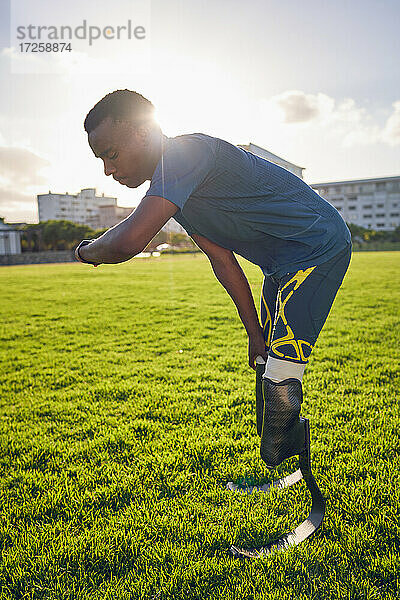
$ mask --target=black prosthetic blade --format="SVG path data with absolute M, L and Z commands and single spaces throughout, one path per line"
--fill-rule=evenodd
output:
M 312 501 L 312 505 L 311 510 L 307 518 L 297 527 L 292 531 L 283 535 L 277 539 L 270 542 L 264 546 L 257 548 L 242 548 L 235 546 L 231 546 L 230 551 L 235 558 L 259 558 L 283 551 L 293 546 L 300 544 L 316 532 L 321 525 L 324 517 L 326 503 L 312 473 L 311 467 L 310 446 L 310 439 L 309 420 L 301 417 L 300 420 L 304 426 L 305 440 L 304 448 L 299 456 L 299 470 L 271 484 L 267 484 L 263 486 L 254 486 L 244 490 L 240 489 L 231 482 L 227 486 L 229 490 L 251 493 L 254 491 L 260 491 L 267 493 L 274 487 L 284 488 L 290 486 L 299 481 L 303 478 L 311 495 Z

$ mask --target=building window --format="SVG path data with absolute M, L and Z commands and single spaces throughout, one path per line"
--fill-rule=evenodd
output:
M 385 225 L 385 223 L 377 223 L 377 227 L 384 227 Z
M 393 217 L 399 217 L 400 215 L 400 213 L 396 212 L 394 213 L 390 213 L 390 216 Z
M 363 209 L 370 209 L 372 208 L 372 204 L 367 204 L 369 205 L 363 205 Z
M 392 206 L 393 208 L 398 206 L 398 205 L 397 201 L 396 203 L 392 203 Z
M 348 210 L 356 210 L 356 206 L 354 205 L 352 205 L 348 207 Z
M 382 190 L 386 188 L 386 182 L 377 182 L 376 185 L 376 189 L 378 190 Z
M 377 206 L 379 208 L 383 208 L 384 207 L 384 203 L 378 203 Z
M 378 214 L 377 212 L 376 217 L 379 218 L 385 217 L 385 213 L 380 213 Z
M 337 209 L 335 210 L 342 211 L 342 206 L 336 206 L 335 208 Z
M 357 201 L 357 196 L 348 196 L 348 201 Z
M 372 218 L 372 214 L 364 214 L 363 217 L 364 219 L 368 219 Z

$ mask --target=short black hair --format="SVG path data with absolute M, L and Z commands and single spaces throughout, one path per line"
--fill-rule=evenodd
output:
M 150 101 L 137 92 L 125 89 L 126 90 L 117 90 L 104 96 L 89 112 L 86 117 L 84 123 L 85 130 L 88 134 L 93 130 L 104 120 L 110 116 L 114 121 L 121 120 L 125 120 L 137 124 L 154 119 L 155 107 Z

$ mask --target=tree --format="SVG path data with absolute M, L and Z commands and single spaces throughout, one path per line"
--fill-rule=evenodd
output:
M 193 247 L 194 247 L 194 243 L 189 236 L 183 233 L 171 233 L 170 238 L 170 242 L 169 242 L 172 246 Z
M 352 236 L 352 240 L 367 243 L 387 241 L 396 241 L 394 236 L 395 232 L 381 231 L 377 231 L 372 229 L 368 229 L 361 226 L 355 224 L 347 223 Z
M 392 233 L 392 241 L 396 242 L 400 242 L 400 225 L 396 227 L 396 228 Z
M 145 249 L 145 251 L 150 251 L 155 250 L 157 246 L 163 243 L 167 242 L 167 240 L 168 234 L 164 231 L 160 230 L 149 243 Z
M 63 250 L 72 249 L 77 246 L 82 239 L 89 239 L 97 237 L 96 233 L 93 229 L 86 225 L 82 225 L 63 220 L 50 220 L 36 224 L 25 226 L 23 230 L 22 245 L 24 250 L 40 251 L 43 250 Z

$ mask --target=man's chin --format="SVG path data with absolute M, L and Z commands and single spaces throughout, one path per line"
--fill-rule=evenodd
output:
M 119 181 L 120 184 L 125 186 L 129 188 L 136 188 L 143 184 L 145 182 L 138 182 L 131 179 L 126 178 L 126 179 Z

